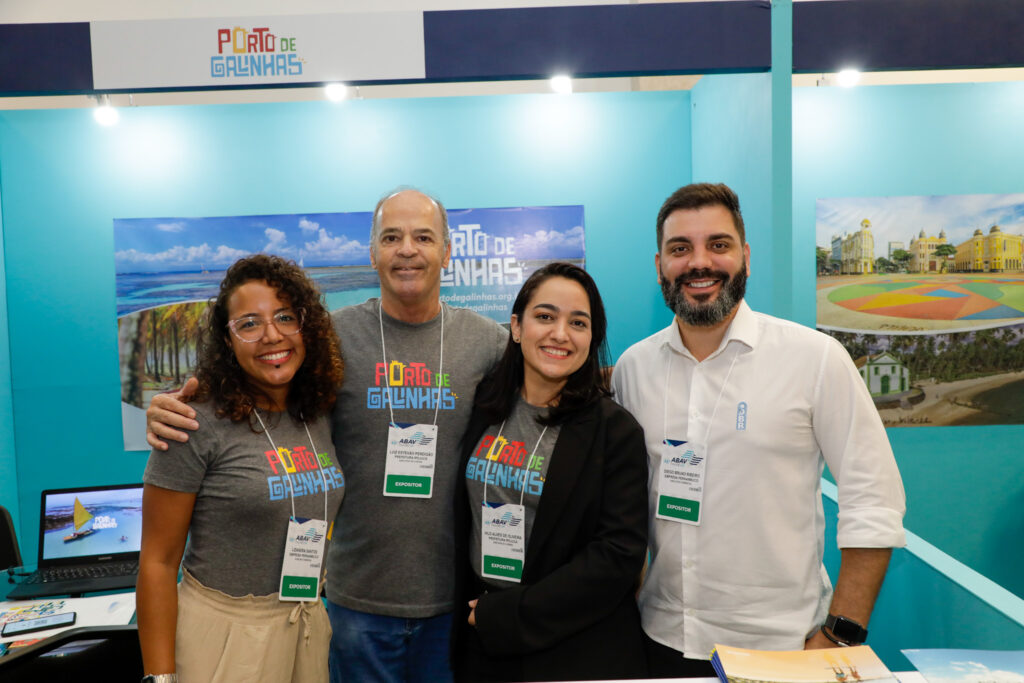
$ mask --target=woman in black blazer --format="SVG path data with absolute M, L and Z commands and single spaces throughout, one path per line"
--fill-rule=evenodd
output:
M 611 401 L 602 369 L 606 321 L 597 287 L 586 271 L 566 263 L 554 263 L 537 270 L 525 282 L 513 306 L 510 340 L 502 360 L 477 390 L 473 416 L 463 442 L 460 493 L 457 499 L 457 604 L 453 622 L 452 665 L 457 681 L 519 681 L 642 678 L 647 674 L 639 615 L 634 595 L 647 547 L 647 458 L 642 430 L 629 413 Z

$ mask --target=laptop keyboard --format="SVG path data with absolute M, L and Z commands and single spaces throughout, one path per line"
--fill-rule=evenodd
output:
M 41 569 L 34 572 L 21 583 L 27 584 L 41 584 L 79 579 L 89 579 L 116 576 L 129 576 L 137 574 L 139 565 L 137 561 L 128 561 L 124 562 L 112 562 L 90 565 L 53 567 Z

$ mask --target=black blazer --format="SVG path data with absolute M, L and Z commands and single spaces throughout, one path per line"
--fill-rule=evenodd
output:
M 464 469 L 487 425 L 477 413 L 473 415 L 463 441 L 456 505 L 456 602 L 453 622 L 452 665 L 459 680 L 546 680 L 646 678 L 647 669 L 635 592 L 647 549 L 647 455 L 642 429 L 629 412 L 605 397 L 576 414 L 561 426 L 526 550 L 522 583 L 485 593 L 471 567 L 468 552 L 471 519 Z M 476 628 L 468 625 L 468 601 L 477 597 Z

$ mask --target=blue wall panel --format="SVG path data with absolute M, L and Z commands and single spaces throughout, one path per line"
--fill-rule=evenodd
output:
M 1020 192 L 1024 169 L 1024 129 L 1019 120 L 1024 107 L 1024 83 L 967 84 L 798 89 L 794 93 L 794 243 L 805 247 L 806 258 L 793 261 L 797 320 L 813 326 L 815 318 L 815 200 L 827 197 L 1011 193 Z M 1024 426 L 895 428 L 888 431 L 904 480 L 909 502 L 905 525 L 927 541 L 1018 595 L 1024 597 L 1024 514 L 1024 480 L 1020 455 Z
M 664 93 L 454 98 L 192 107 L 125 109 L 117 127 L 97 127 L 89 110 L 16 111 L 0 113 L 0 173 L 3 179 L 3 211 L 19 492 L 25 552 L 34 556 L 39 494 L 43 488 L 139 480 L 146 455 L 122 451 L 117 356 L 112 218 L 199 216 L 371 210 L 380 195 L 399 184 L 413 184 L 438 194 L 450 208 L 577 204 L 585 205 L 588 267 L 603 290 L 613 324 L 609 334 L 613 355 L 660 326 L 663 308 L 651 270 L 654 214 L 664 197 L 677 186 L 690 181 L 689 93 Z
M 793 36 L 792 41 L 794 70 L 798 72 L 831 72 L 846 68 L 856 68 L 867 71 L 948 68 L 999 67 L 1024 64 L 1024 46 L 1019 38 L 1024 28 L 1024 14 L 1017 0 L 838 0 L 821 0 L 814 2 L 795 2 L 793 10 Z
M 2 213 L 2 201 L 0 201 L 0 504 L 9 510 L 17 528 L 20 515 L 15 448 L 13 412 L 13 400 L 10 373 L 10 356 L 7 313 L 7 290 L 6 286 Z M 2 175 L 0 175 L 0 197 L 2 197 Z
M 89 24 L 84 22 L 72 23 L 0 24 L 0 94 L 34 94 L 90 91 L 93 86 L 92 59 Z
M 550 76 L 558 72 L 578 75 L 613 75 L 649 73 L 709 73 L 768 70 L 770 63 L 770 3 L 764 0 L 734 0 L 730 2 L 691 2 L 660 4 L 518 8 L 424 12 L 425 65 L 427 79 L 494 79 Z
M 868 643 L 891 671 L 913 671 L 914 667 L 899 650 L 915 648 L 1020 649 L 1024 639 L 1024 626 L 984 601 L 931 565 L 906 549 L 896 549 L 894 553 L 869 626 Z M 838 575 L 840 555 L 836 545 L 836 516 L 839 506 L 827 496 L 823 498 L 826 522 L 825 565 L 833 582 Z M 1019 605 L 1000 605 L 1013 613 L 1020 614 Z M 1021 602 L 1011 597 L 1006 602 Z
M 751 246 L 751 270 L 746 299 L 754 310 L 772 314 L 773 277 L 771 168 L 771 118 L 767 114 L 771 109 L 771 75 L 764 73 L 709 76 L 702 78 L 691 91 L 692 127 L 692 173 L 694 182 L 724 182 L 736 192 L 740 199 L 747 239 Z

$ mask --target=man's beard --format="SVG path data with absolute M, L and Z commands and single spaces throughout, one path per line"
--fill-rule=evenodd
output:
M 685 323 L 692 326 L 707 327 L 717 325 L 727 317 L 744 297 L 747 275 L 745 263 L 740 271 L 731 277 L 726 272 L 707 269 L 693 270 L 682 274 L 670 283 L 663 275 L 660 283 L 666 305 Z M 722 280 L 717 297 L 710 301 L 691 303 L 683 291 L 683 285 L 688 282 L 704 279 L 718 279 Z

